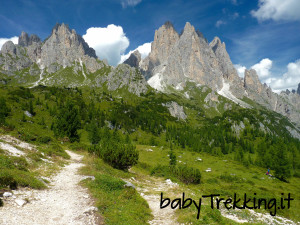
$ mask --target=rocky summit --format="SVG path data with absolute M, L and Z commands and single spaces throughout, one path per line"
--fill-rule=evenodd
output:
M 171 23 L 167 22 L 155 32 L 154 39 L 149 56 L 139 63 L 141 71 L 143 72 L 149 84 L 154 88 L 161 91 L 166 91 L 170 86 L 178 90 L 182 89 L 187 83 L 191 81 L 199 85 L 204 85 L 209 87 L 223 96 L 245 107 L 251 107 L 242 100 L 245 99 L 250 99 L 270 110 L 272 110 L 286 116 L 294 122 L 300 125 L 300 109 L 299 105 L 300 99 L 300 85 L 296 93 L 279 95 L 275 93 L 265 84 L 261 83 L 255 70 L 245 70 L 244 80 L 240 78 L 234 66 L 226 49 L 225 43 L 216 36 L 210 44 L 202 33 L 196 30 L 190 23 L 186 23 L 183 31 L 179 35 L 175 30 Z
M 0 84 L 21 85 L 29 87 L 33 87 L 38 85 L 76 87 L 80 86 L 99 87 L 106 86 L 109 91 L 115 91 L 125 88 L 130 92 L 139 95 L 148 91 L 150 87 L 166 93 L 171 90 L 182 91 L 190 81 L 198 86 L 205 86 L 211 89 L 212 93 L 205 97 L 207 102 L 217 102 L 213 99 L 207 99 L 216 93 L 244 107 L 254 107 L 247 103 L 249 99 L 268 109 L 279 113 L 287 117 L 300 127 L 300 83 L 297 90 L 283 92 L 279 94 L 274 93 L 267 85 L 261 83 L 255 70 L 245 70 L 244 80 L 239 77 L 227 51 L 225 43 L 216 37 L 209 43 L 202 33 L 195 29 L 188 21 L 181 33 L 177 32 L 171 22 L 166 22 L 155 32 L 150 54 L 142 60 L 139 51 L 134 51 L 126 61 L 115 68 L 109 65 L 104 61 L 98 59 L 94 49 L 88 46 L 84 39 L 66 24 L 56 24 L 48 37 L 43 41 L 36 35 L 22 32 L 16 45 L 10 41 L 6 42 L 2 47 L 0 54 Z

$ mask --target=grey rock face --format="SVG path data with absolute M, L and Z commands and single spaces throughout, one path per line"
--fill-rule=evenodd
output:
M 244 80 L 244 86 L 249 98 L 260 104 L 264 106 L 268 109 L 279 113 L 287 117 L 292 121 L 299 125 L 300 117 L 300 96 L 291 92 L 283 92 L 279 95 L 273 92 L 272 92 L 271 88 L 265 85 L 262 85 L 255 70 L 246 70 Z
M 186 81 L 193 81 L 197 84 L 209 86 L 213 90 L 224 96 L 231 99 L 240 98 L 247 97 L 262 105 L 268 109 L 281 113 L 300 125 L 300 113 L 299 101 L 293 92 L 280 96 L 272 92 L 271 88 L 261 83 L 255 70 L 250 70 L 245 72 L 244 81 L 240 78 L 226 50 L 225 44 L 217 37 L 209 44 L 201 32 L 195 30 L 191 23 L 186 23 L 184 29 L 180 35 L 176 32 L 174 28 L 170 23 L 166 23 L 155 32 L 154 40 L 151 47 L 151 53 L 140 64 L 140 68 L 143 72 L 150 85 L 159 90 L 164 91 L 165 87 L 169 85 L 175 87 L 184 85 Z M 300 83 L 297 92 L 300 97 Z
M 26 49 L 18 45 L 15 45 L 12 41 L 8 41 L 2 46 L 1 50 L 0 59 L 0 67 L 2 64 L 1 72 L 8 75 L 13 75 L 13 71 L 21 70 L 30 66 L 32 63 L 31 61 L 26 54 Z
M 299 82 L 297 90 L 297 94 L 300 95 L 300 84 Z
M 112 71 L 106 76 L 101 76 L 97 78 L 96 79 L 97 86 L 101 86 L 102 85 L 106 82 L 107 84 L 108 90 L 113 91 L 123 88 L 127 88 L 129 92 L 133 93 L 139 96 L 140 96 L 141 93 L 145 93 L 148 89 L 148 85 L 145 79 L 139 70 L 130 66 L 126 64 L 120 64 Z
M 165 86 L 170 85 L 175 87 L 179 84 L 191 80 L 202 85 L 207 85 L 216 91 L 221 90 L 223 86 L 223 82 L 230 83 L 230 90 L 238 97 L 243 97 L 245 93 L 243 89 L 243 83 L 240 79 L 235 68 L 234 67 L 226 50 L 224 42 L 223 45 L 219 38 L 215 38 L 209 45 L 201 32 L 195 30 L 195 28 L 189 23 L 186 24 L 180 36 L 169 23 L 162 26 L 155 34 L 154 40 L 151 47 L 151 52 L 147 58 L 141 62 L 141 68 L 144 72 L 146 79 L 150 79 L 156 75 L 160 77 L 152 79 L 160 80 Z
M 226 50 L 225 42 L 221 43 L 221 40 L 217 37 L 213 38 L 215 39 L 208 45 L 211 47 L 215 54 L 218 61 L 219 67 L 222 73 L 225 80 L 231 84 L 230 87 L 231 92 L 237 97 L 241 98 L 244 94 L 243 85 L 243 83 L 239 77 L 237 72 L 234 66 L 233 65 L 231 60 Z
M 8 54 L 15 55 L 17 54 L 16 47 L 12 41 L 8 41 L 4 43 L 1 49 L 1 53 L 4 54 Z
M 171 115 L 172 116 L 179 119 L 185 120 L 187 117 L 185 113 L 184 112 L 183 106 L 180 106 L 177 102 L 171 101 L 173 102 L 169 102 L 165 104 L 162 104 L 167 107 Z
M 163 65 L 167 60 L 173 48 L 174 44 L 178 41 L 179 37 L 178 33 L 175 30 L 173 26 L 170 22 L 165 23 L 162 27 L 155 31 L 154 40 L 151 45 L 151 52 L 148 57 L 145 58 L 141 63 L 141 68 L 144 72 L 146 79 L 150 78 L 152 76 L 158 71 L 162 69 L 164 65 Z
M 62 66 L 62 67 L 66 67 L 71 66 L 74 61 L 80 61 L 85 62 L 91 60 L 95 62 L 96 58 L 95 50 L 89 47 L 88 45 L 80 35 L 76 34 L 75 30 L 70 31 L 68 25 L 62 24 L 58 24 L 52 29 L 52 33 L 48 39 L 46 40 L 41 49 L 41 59 L 40 63 L 42 67 L 48 67 L 52 64 L 58 64 Z M 94 63 L 87 63 L 90 65 L 86 68 L 91 72 L 93 72 L 99 69 Z
M 29 37 L 27 33 L 23 31 L 22 31 L 21 35 L 19 37 L 18 41 L 18 45 L 25 47 L 28 46 L 29 42 Z
M 137 50 L 131 54 L 129 58 L 125 61 L 124 60 L 124 64 L 128 64 L 129 66 L 137 68 L 139 67 L 139 64 L 141 60 L 141 55 L 139 51 Z

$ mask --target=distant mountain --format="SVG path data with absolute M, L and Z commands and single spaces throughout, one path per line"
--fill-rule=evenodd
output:
M 255 70 L 246 70 L 244 79 L 240 78 L 226 50 L 225 44 L 216 36 L 210 44 L 200 31 L 196 30 L 190 23 L 186 23 L 183 31 L 179 34 L 170 22 L 166 22 L 155 33 L 150 54 L 142 61 L 140 52 L 136 51 L 122 64 L 115 68 L 98 59 L 94 49 L 90 48 L 83 38 L 65 24 L 56 24 L 53 28 L 50 35 L 42 42 L 37 35 L 32 35 L 22 32 L 17 45 L 10 41 L 6 42 L 2 47 L 0 54 L 0 83 L 11 85 L 20 85 L 28 87 L 33 87 L 38 85 L 76 87 L 84 86 L 97 88 L 106 87 L 108 91 L 116 91 L 124 89 L 139 96 L 149 90 L 150 86 L 162 92 L 177 91 L 183 90 L 189 82 L 193 82 L 197 87 L 206 86 L 214 92 L 207 96 L 206 101 L 215 102 L 217 94 L 224 96 L 240 106 L 247 108 L 256 107 L 247 100 L 251 100 L 268 109 L 279 113 L 287 117 L 300 127 L 300 85 L 297 91 L 289 92 L 283 92 L 279 95 L 275 93 L 265 84 L 261 83 Z
M 154 39 L 149 56 L 139 63 L 140 67 L 144 74 L 149 84 L 154 88 L 161 91 L 167 91 L 170 86 L 178 90 L 182 89 L 188 82 L 192 81 L 199 85 L 206 85 L 221 95 L 244 107 L 252 107 L 243 99 L 247 98 L 251 99 L 270 110 L 277 112 L 287 117 L 300 126 L 300 91 L 292 93 L 282 93 L 279 95 L 275 93 L 265 84 L 262 85 L 255 70 L 246 70 L 244 79 L 240 78 L 226 50 L 225 44 L 216 36 L 211 43 L 208 43 L 201 32 L 197 31 L 190 23 L 186 23 L 185 27 L 181 34 L 178 34 L 171 23 L 167 22 L 155 32 Z
M 148 86 L 145 79 L 139 71 L 130 67 L 129 65 L 120 65 L 114 68 L 106 64 L 105 62 L 98 59 L 93 48 L 90 48 L 83 38 L 77 34 L 75 30 L 71 30 L 67 24 L 56 24 L 53 28 L 50 36 L 42 42 L 38 36 L 34 35 L 29 36 L 25 31 L 20 36 L 17 46 L 10 41 L 5 43 L 2 47 L 0 54 L 0 82 L 5 84 L 16 85 L 21 85 L 29 87 L 33 87 L 38 85 L 76 87 L 81 86 L 99 87 L 105 85 L 107 86 L 107 89 L 112 91 L 125 86 L 129 91 L 138 95 L 147 90 Z M 124 76 L 119 76 L 121 70 Z

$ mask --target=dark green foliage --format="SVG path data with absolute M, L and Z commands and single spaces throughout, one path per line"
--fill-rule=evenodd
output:
M 124 187 L 125 182 L 121 180 L 111 176 L 104 174 L 102 174 L 95 177 L 95 184 L 103 189 L 103 190 L 108 191 L 114 191 L 123 189 Z
M 63 138 L 63 137 L 67 137 L 69 138 L 71 142 L 78 141 L 79 139 L 78 130 L 81 126 L 80 118 L 78 109 L 73 102 L 72 102 L 68 100 L 66 103 L 61 106 L 59 112 L 53 125 L 53 129 L 55 136 Z
M 176 166 L 176 155 L 172 149 L 169 154 L 170 162 L 169 161 L 170 166 Z
M 59 156 L 64 158 L 69 159 L 70 157 L 59 144 L 55 143 L 50 144 L 52 145 L 47 145 L 47 147 L 43 149 L 40 150 L 43 151 L 46 155 L 51 156 Z
M 0 126 L 3 125 L 5 125 L 5 119 L 8 115 L 10 111 L 10 109 L 8 107 L 4 98 L 0 97 Z
M 185 165 L 179 165 L 175 167 L 172 167 L 172 173 L 182 182 L 186 184 L 200 184 L 201 178 L 201 174 L 199 169 L 194 169 L 196 168 L 189 167 Z
M 138 152 L 133 144 L 131 144 L 130 139 L 122 137 L 118 131 L 114 130 L 112 134 L 110 134 L 110 130 L 104 129 L 102 133 L 102 137 L 101 141 L 98 145 L 94 145 L 93 147 L 89 149 L 90 152 L 95 154 L 99 156 L 107 163 L 117 169 L 126 170 L 133 165 L 137 164 L 139 155 Z
M 28 172 L 20 170 L 14 169 L 1 169 L 0 172 L 0 187 L 8 187 L 12 185 L 16 186 L 14 185 L 25 187 L 30 187 L 40 189 L 45 187 L 45 186 L 42 182 L 37 179 L 31 174 Z
M 275 152 L 274 153 L 274 161 L 273 168 L 275 171 L 275 176 L 279 179 L 283 181 L 287 181 L 288 178 L 291 177 L 291 166 L 289 160 L 288 162 L 287 152 L 286 148 L 283 143 L 280 143 L 279 146 L 278 150 Z
M 200 184 L 201 180 L 201 173 L 199 169 L 192 168 L 185 165 L 171 166 L 163 166 L 159 164 L 151 170 L 151 175 L 161 176 L 164 177 L 169 178 L 173 178 L 177 179 L 186 184 Z

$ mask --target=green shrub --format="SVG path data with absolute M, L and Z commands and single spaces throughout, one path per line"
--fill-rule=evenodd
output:
M 172 168 L 172 171 L 177 178 L 181 181 L 186 184 L 194 183 L 195 184 L 200 184 L 201 178 L 201 173 L 199 169 L 194 169 L 196 168 L 189 167 L 185 165 L 184 166 L 180 165 L 179 166 Z
M 60 145 L 56 143 L 52 143 L 51 145 L 48 145 L 48 147 L 41 150 L 47 155 L 50 156 L 58 156 L 62 157 L 66 159 L 69 159 L 70 157 Z
M 5 99 L 1 97 L 0 100 L 0 125 L 4 125 L 6 124 L 5 119 L 8 115 L 10 111 L 10 110 L 6 104 L 6 103 Z
M 182 165 L 176 166 L 168 166 L 156 165 L 151 171 L 151 175 L 162 176 L 162 177 L 171 178 L 175 178 L 186 184 L 194 183 L 195 184 L 200 184 L 201 178 L 201 173 L 199 169 L 192 168 L 185 165 L 183 167 Z
M 109 143 L 111 144 L 106 144 L 101 146 L 101 148 L 100 153 L 103 160 L 115 168 L 123 170 L 127 170 L 130 167 L 136 164 L 137 164 L 139 155 L 137 149 L 136 151 L 136 147 L 130 144 L 118 143 Z
M 95 182 L 97 186 L 106 191 L 114 191 L 123 189 L 124 187 L 125 182 L 119 179 L 109 175 L 103 174 L 102 174 L 95 177 Z
M 170 169 L 170 167 L 168 166 L 164 166 L 159 164 L 153 168 L 150 173 L 152 175 L 154 175 L 163 177 L 167 177 L 172 176 Z
M 40 143 L 47 144 L 52 141 L 52 138 L 48 136 L 41 136 L 37 138 L 37 141 Z
M 87 150 L 89 149 L 89 146 L 85 144 L 77 142 L 73 142 L 75 143 L 70 144 L 70 146 L 69 146 L 71 149 L 76 151 Z
M 0 169 L 16 169 L 20 170 L 27 171 L 28 163 L 24 157 L 16 157 L 12 156 L 0 155 Z
M 35 188 L 38 189 L 45 188 L 45 186 L 42 182 L 37 179 L 31 174 L 28 172 L 15 169 L 1 169 L 0 172 L 0 187 L 16 186 L 29 187 Z

